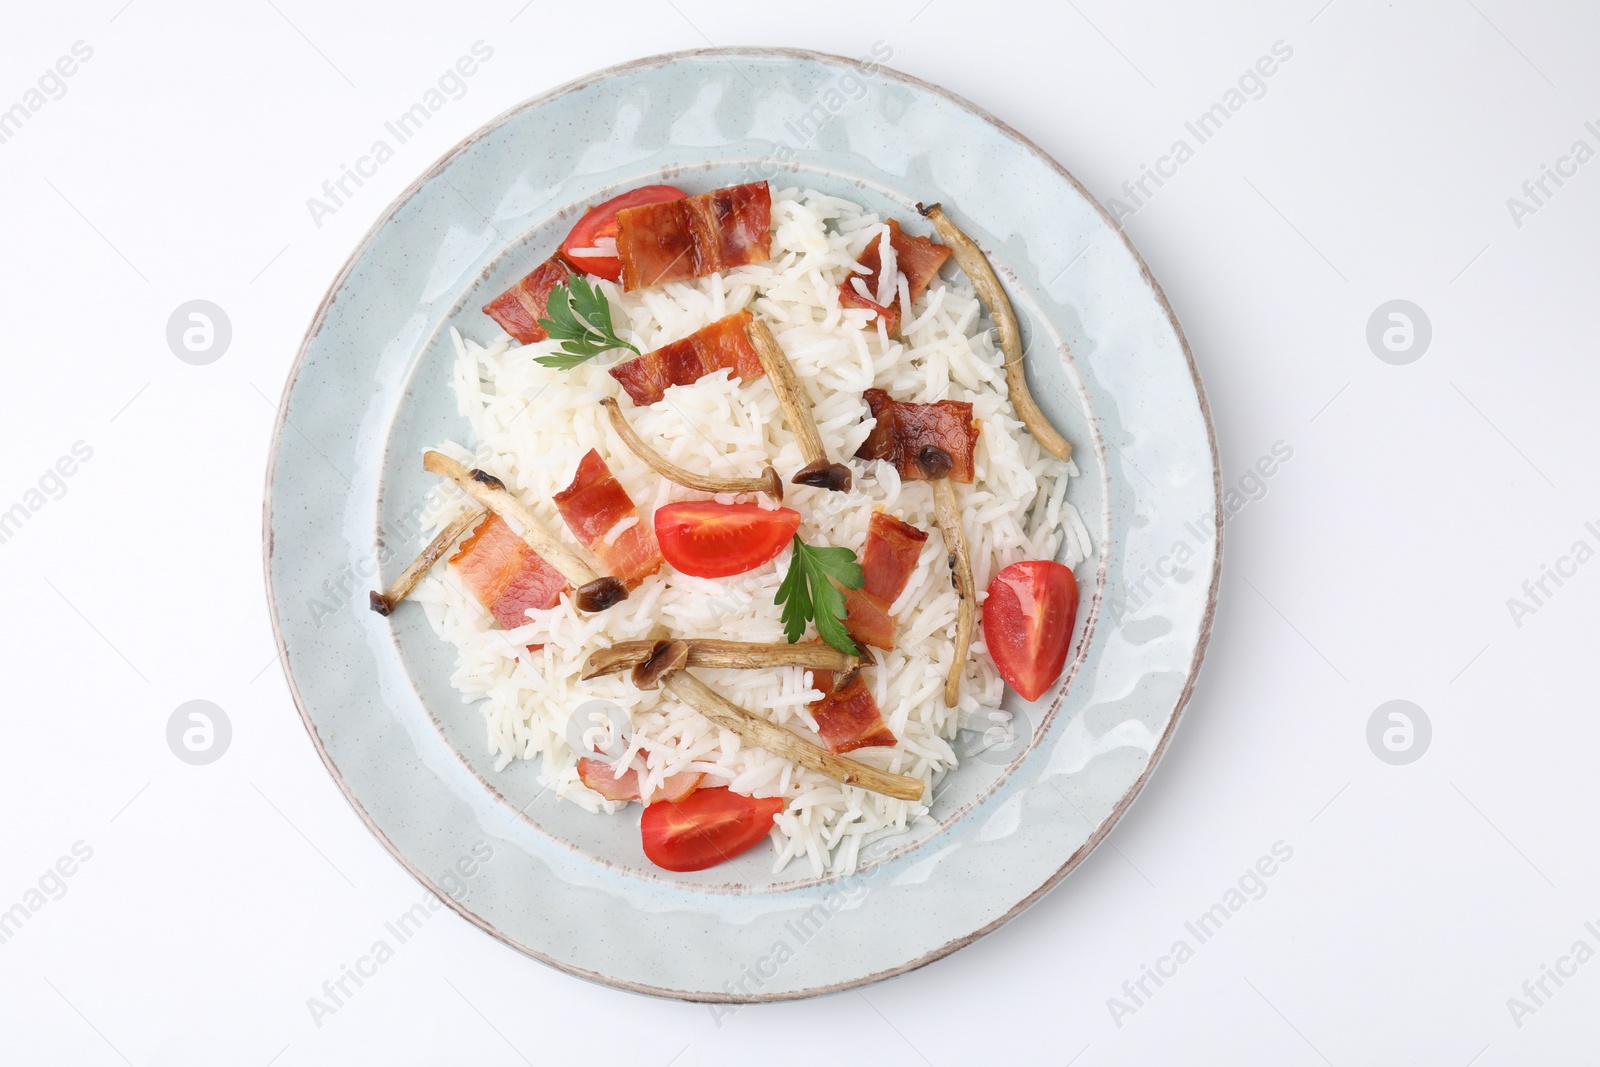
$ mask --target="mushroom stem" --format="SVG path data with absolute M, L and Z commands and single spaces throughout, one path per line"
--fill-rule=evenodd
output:
M 384 592 L 370 591 L 369 596 L 369 607 L 380 615 L 387 616 L 411 593 L 422 578 L 462 535 L 475 526 L 487 513 L 487 508 L 475 507 L 464 512 L 442 529 Z
M 610 576 L 600 576 L 580 557 L 556 539 L 532 511 L 508 491 L 501 480 L 479 469 L 469 469 L 444 454 L 430 450 L 424 454 L 424 469 L 448 478 L 475 501 L 518 527 L 520 536 L 546 562 L 575 587 L 574 604 L 583 611 L 592 612 L 603 610 L 627 598 L 628 589 L 620 579 Z
M 654 449 L 634 430 L 615 399 L 608 397 L 600 401 L 606 410 L 612 427 L 628 448 L 654 471 L 671 481 L 684 487 L 710 493 L 730 492 L 735 493 L 765 492 L 781 502 L 783 495 L 783 485 L 775 470 L 769 464 L 760 478 L 720 478 L 697 474 L 674 464 Z
M 902 800 L 920 800 L 924 793 L 924 782 L 919 778 L 889 772 L 834 754 L 735 704 L 684 669 L 668 674 L 664 683 L 666 688 L 717 726 L 728 730 L 750 744 L 787 759 L 836 781 Z
M 797 666 L 835 672 L 846 672 L 856 669 L 862 660 L 821 643 L 755 643 L 712 639 L 682 639 L 687 648 L 686 666 L 708 668 L 756 669 L 788 666 Z M 622 672 L 648 662 L 662 643 L 654 640 L 620 641 L 609 647 L 593 651 L 588 657 L 582 675 L 583 680 Z
M 938 203 L 926 206 L 918 204 L 918 211 L 930 220 L 987 307 L 995 324 L 1005 359 L 1004 366 L 1010 400 L 1024 424 L 1045 450 L 1062 461 L 1070 460 L 1071 446 L 1053 426 L 1034 401 L 1027 384 L 1023 363 L 1024 356 L 1019 327 L 1012 305 L 988 259 L 978 245 L 949 219 Z
M 852 476 L 848 467 L 829 461 L 813 416 L 809 399 L 800 386 L 792 365 L 764 321 L 753 316 L 745 331 L 783 408 L 786 421 L 795 435 L 806 465 L 791 478 L 792 483 L 843 492 L 851 488 Z
M 944 691 L 945 704 L 954 708 L 958 701 L 960 683 L 966 666 L 976 618 L 976 599 L 968 545 L 952 484 L 945 478 L 930 482 L 934 496 L 935 520 L 945 540 L 953 584 L 960 598 L 953 655 Z

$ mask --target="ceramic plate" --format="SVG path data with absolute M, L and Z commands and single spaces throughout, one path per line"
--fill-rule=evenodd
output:
M 401 863 L 469 920 L 517 949 L 569 972 L 626 989 L 693 1000 L 778 1000 L 848 988 L 909 970 L 950 953 L 1018 914 L 1078 864 L 1126 810 L 1170 740 L 1206 646 L 1217 587 L 1221 521 L 1218 463 L 1208 413 L 1189 349 L 1159 288 L 1120 230 L 1064 169 L 1008 126 L 945 91 L 871 63 L 787 50 L 713 50 L 654 57 L 599 73 L 517 107 L 473 134 L 407 189 L 357 248 L 315 315 L 286 388 L 267 487 L 265 532 L 268 596 L 292 694 L 324 762 L 367 825 Z M 366 590 L 381 586 L 421 545 L 415 521 L 433 479 L 419 468 L 422 448 L 469 435 L 449 386 L 451 324 L 480 339 L 494 335 L 478 308 L 548 255 L 585 206 L 637 185 L 667 180 L 697 191 L 758 179 L 834 192 L 908 220 L 917 201 L 940 201 L 997 263 L 1023 323 L 1034 396 L 1077 449 L 1072 495 L 1097 550 L 1079 569 L 1081 602 L 1075 651 L 1057 688 L 1032 704 L 1007 694 L 1019 731 L 1014 743 L 963 733 L 956 747 L 970 757 L 940 785 L 927 823 L 876 846 L 852 876 L 765 875 L 757 862 L 678 876 L 649 866 L 638 849 L 637 807 L 606 819 L 542 793 L 529 763 L 494 772 L 480 712 L 450 688 L 453 656 L 413 604 L 386 620 L 366 610 Z

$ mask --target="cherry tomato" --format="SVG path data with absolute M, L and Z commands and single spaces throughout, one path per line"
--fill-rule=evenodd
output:
M 661 800 L 646 806 L 641 821 L 643 848 L 648 859 L 663 869 L 681 872 L 701 870 L 730 859 L 756 845 L 772 828 L 773 819 L 783 808 L 783 798 L 754 798 L 731 792 L 726 786 L 697 790 L 681 801 Z
M 615 281 L 620 280 L 621 260 L 614 255 L 576 255 L 574 251 L 594 249 L 601 240 L 608 239 L 614 244 L 619 231 L 618 214 L 623 209 L 683 199 L 688 195 L 677 188 L 665 185 L 650 185 L 621 194 L 589 209 L 575 225 L 560 247 L 562 256 L 585 273 Z
M 770 511 L 752 503 L 726 504 L 709 501 L 671 503 L 655 511 L 654 519 L 656 535 L 663 558 L 681 573 L 704 578 L 724 577 L 747 572 L 774 559 L 793 538 L 800 522 L 800 513 L 786 507 Z
M 1001 570 L 992 581 L 983 608 L 983 626 L 986 645 L 1004 680 L 1029 701 L 1036 699 L 1058 679 L 1071 646 L 1078 596 L 1075 578 L 1071 569 L 1055 561 L 1032 560 L 1016 563 Z

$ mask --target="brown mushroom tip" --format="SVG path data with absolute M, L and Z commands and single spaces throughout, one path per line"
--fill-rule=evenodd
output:
M 790 479 L 795 484 L 841 492 L 847 491 L 851 488 L 853 479 L 850 469 L 841 464 L 836 463 L 830 464 L 824 459 L 807 464 Z
M 496 490 L 505 490 L 505 486 L 502 480 L 480 469 L 474 468 L 469 475 L 473 480 Z
M 603 576 L 581 586 L 576 592 L 575 599 L 576 606 L 581 610 L 588 613 L 594 613 L 605 610 L 627 599 L 629 590 L 621 580 L 613 576 Z
M 647 659 L 634 667 L 632 673 L 632 680 L 635 687 L 642 690 L 657 689 L 666 675 L 688 665 L 689 645 L 681 640 L 657 642 Z
M 953 457 L 945 450 L 935 445 L 930 444 L 917 453 L 914 460 L 928 478 L 936 479 L 945 477 L 953 467 Z
M 861 666 L 869 666 L 877 664 L 876 658 L 869 646 L 864 643 L 857 644 L 857 658 Z
M 781 503 L 783 499 L 783 484 L 781 478 L 777 473 L 774 468 L 769 465 L 762 471 L 762 478 L 769 484 L 765 491 L 776 501 Z
M 390 615 L 395 606 L 386 595 L 377 591 L 369 591 L 369 607 L 373 612 L 386 617 Z
M 941 212 L 941 205 L 937 202 L 926 206 L 922 203 L 918 202 L 915 207 L 921 216 L 930 217 L 936 212 Z

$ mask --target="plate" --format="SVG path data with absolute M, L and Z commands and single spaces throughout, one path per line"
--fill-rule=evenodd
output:
M 1222 511 L 1216 446 L 1193 358 L 1163 294 L 1126 238 L 1072 176 L 1018 133 L 960 98 L 876 63 L 792 50 L 720 49 L 662 55 L 603 71 L 516 107 L 471 135 L 409 187 L 363 239 L 316 312 L 285 390 L 268 474 L 264 529 L 268 599 L 290 689 L 325 765 L 369 828 L 407 869 L 471 922 L 521 951 L 574 974 L 634 991 L 699 1001 L 783 1000 L 849 988 L 910 970 L 952 952 L 1020 913 L 1080 862 L 1126 810 L 1169 743 L 1206 648 L 1217 588 Z M 668 180 L 696 191 L 758 179 L 834 192 L 908 219 L 917 201 L 939 201 L 988 252 L 1010 289 L 1024 329 L 1035 398 L 1074 445 L 1080 471 L 1069 496 L 1087 523 L 1097 554 L 1080 567 L 1079 639 L 1059 686 L 1034 703 L 1008 693 L 1016 739 L 964 732 L 957 745 L 969 757 L 941 783 L 926 824 L 874 846 L 851 876 L 770 875 L 756 862 L 679 875 L 651 868 L 637 849 L 636 809 L 598 818 L 541 790 L 528 762 L 493 771 L 480 713 L 449 686 L 454 657 L 414 605 L 384 620 L 365 601 L 421 547 L 417 520 L 433 479 L 419 468 L 422 449 L 468 433 L 449 386 L 451 324 L 480 339 L 493 334 L 478 308 L 545 257 L 586 206 L 632 186 Z

